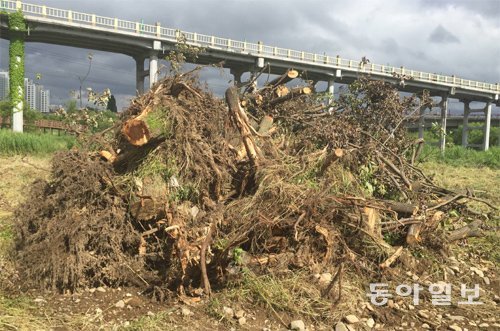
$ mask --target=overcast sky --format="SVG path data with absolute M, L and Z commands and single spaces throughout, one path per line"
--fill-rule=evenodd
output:
M 351 0 L 347 1 L 291 0 L 113 0 L 83 0 L 79 1 L 47 0 L 43 1 L 31 0 L 26 2 L 119 18 L 153 24 L 158 21 L 164 26 L 251 42 L 261 41 L 269 45 L 331 55 L 356 60 L 366 55 L 373 63 L 403 66 L 416 70 L 439 73 L 493 83 L 500 82 L 500 0 Z M 34 78 L 36 73 L 42 73 L 41 83 L 51 90 L 53 104 L 65 103 L 71 91 L 79 88 L 78 76 L 86 73 L 88 62 L 86 58 L 89 50 L 34 43 L 27 43 L 26 73 L 28 77 Z M 94 56 L 92 70 L 85 85 L 97 90 L 109 87 L 118 99 L 119 109 L 135 94 L 135 63 L 129 56 L 93 51 Z M 215 72 L 208 72 L 203 76 L 215 92 L 222 91 L 231 77 Z M 0 68 L 8 69 L 8 41 L 0 40 Z

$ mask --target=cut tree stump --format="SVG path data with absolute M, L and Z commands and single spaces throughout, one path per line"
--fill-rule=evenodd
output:
M 425 223 L 421 222 L 419 223 L 411 224 L 407 233 L 406 240 L 408 245 L 415 245 L 421 242 L 420 233 Z M 432 216 L 429 221 L 425 225 L 426 227 L 432 229 L 436 227 L 438 223 L 442 220 L 444 216 L 444 212 L 440 211 L 436 211 Z
M 299 72 L 296 70 L 292 69 L 288 69 L 284 74 L 276 78 L 267 84 L 267 86 L 269 86 L 276 87 L 276 86 L 285 84 L 299 76 Z
M 250 160 L 250 162 L 254 167 L 258 167 L 258 154 L 260 151 L 253 140 L 249 122 L 247 117 L 240 105 L 239 96 L 237 87 L 234 86 L 227 89 L 225 95 L 227 104 L 228 104 L 230 116 L 235 126 L 239 131 L 242 137 L 243 142 L 245 147 L 246 153 Z
M 344 156 L 344 152 L 341 148 L 337 148 L 330 151 L 325 158 L 325 159 L 319 171 L 319 176 L 323 175 L 324 173 L 332 163 L 341 158 Z
M 124 123 L 122 128 L 122 132 L 129 142 L 131 144 L 135 146 L 142 146 L 146 144 L 151 139 L 151 134 L 147 125 L 143 120 L 137 119 L 132 119 Z

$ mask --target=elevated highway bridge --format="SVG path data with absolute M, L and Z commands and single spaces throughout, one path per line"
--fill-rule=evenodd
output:
M 420 93 L 424 90 L 428 90 L 432 96 L 440 98 L 441 124 L 445 131 L 448 111 L 448 99 L 452 98 L 457 99 L 464 103 L 463 125 L 467 129 L 469 114 L 484 113 L 485 122 L 484 129 L 485 137 L 489 137 L 492 104 L 500 105 L 500 84 L 475 81 L 458 77 L 418 71 L 403 67 L 395 67 L 341 58 L 342 57 L 281 48 L 260 43 L 252 43 L 163 27 L 160 23 L 148 24 L 64 9 L 55 8 L 12 0 L 0 0 L 0 10 L 8 12 L 22 11 L 28 26 L 28 30 L 24 38 L 26 42 L 37 42 L 92 49 L 123 54 L 133 57 L 136 62 L 136 90 L 143 94 L 145 77 L 149 76 L 150 87 L 158 80 L 158 60 L 175 47 L 181 37 L 189 45 L 201 47 L 205 50 L 197 59 L 197 63 L 206 64 L 224 62 L 224 67 L 228 68 L 238 83 L 245 72 L 255 73 L 265 67 L 272 74 L 282 74 L 286 69 L 291 68 L 307 73 L 307 78 L 316 81 L 327 81 L 329 91 L 333 96 L 334 83 L 350 84 L 361 76 L 368 75 L 373 79 L 394 82 L 401 92 Z M 0 37 L 10 40 L 13 32 L 9 30 L 7 16 L 3 14 L 0 18 Z M 481 102 L 484 106 L 476 109 L 470 108 L 470 102 Z M 445 134 L 440 143 L 442 150 L 445 145 Z M 488 142 L 486 138 L 482 148 L 488 149 Z M 147 58 L 148 68 L 144 69 Z M 422 118 L 426 110 L 422 110 Z

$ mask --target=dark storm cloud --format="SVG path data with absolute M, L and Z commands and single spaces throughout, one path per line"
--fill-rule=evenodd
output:
M 438 25 L 432 32 L 429 37 L 429 41 L 435 43 L 460 43 L 460 40 L 454 35 L 449 31 L 445 29 L 442 25 Z

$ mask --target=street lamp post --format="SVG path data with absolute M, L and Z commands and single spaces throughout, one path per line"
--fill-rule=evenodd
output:
M 93 54 L 89 52 L 87 57 L 89 61 L 89 65 L 88 70 L 86 74 L 83 78 L 79 76 L 78 77 L 80 84 L 79 89 L 80 109 L 82 109 L 82 88 L 83 84 L 89 75 L 91 70 L 91 69 Z

